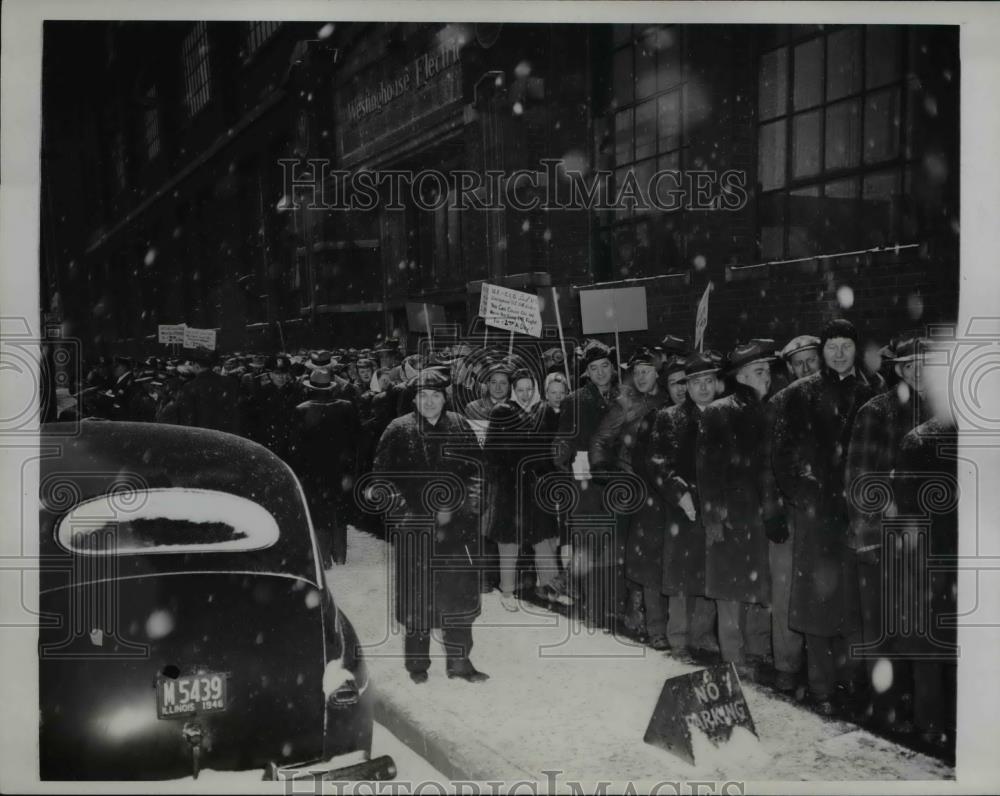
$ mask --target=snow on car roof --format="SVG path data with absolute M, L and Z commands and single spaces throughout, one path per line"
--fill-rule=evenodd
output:
M 213 490 L 186 488 L 119 490 L 80 502 L 58 522 L 54 533 L 59 546 L 75 554 L 92 555 L 168 554 L 207 552 L 234 552 L 260 550 L 274 545 L 280 535 L 277 521 L 263 506 L 241 496 Z

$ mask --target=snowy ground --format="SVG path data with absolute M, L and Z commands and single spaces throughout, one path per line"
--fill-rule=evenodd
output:
M 641 740 L 665 679 L 696 669 L 661 653 L 588 629 L 577 622 L 525 603 L 516 614 L 501 607 L 497 592 L 483 597 L 483 612 L 474 627 L 473 663 L 492 677 L 482 685 L 446 679 L 442 648 L 435 644 L 429 682 L 418 686 L 410 681 L 401 660 L 402 640 L 393 620 L 387 580 L 389 547 L 382 541 L 350 529 L 348 563 L 327 572 L 336 600 L 354 625 L 364 646 L 379 701 L 391 727 L 449 774 L 480 780 L 501 778 L 546 781 L 545 771 L 559 770 L 558 781 L 634 783 L 640 793 L 661 781 L 700 779 L 764 781 L 827 780 L 937 780 L 954 778 L 953 768 L 841 722 L 825 719 L 749 684 L 743 689 L 761 740 L 759 748 L 737 755 L 715 755 L 693 767 Z M 447 750 L 447 766 L 427 751 L 431 748 Z

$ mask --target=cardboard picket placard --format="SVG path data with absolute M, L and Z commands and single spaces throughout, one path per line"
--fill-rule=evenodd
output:
M 479 314 L 488 326 L 528 335 L 538 338 L 542 336 L 542 322 L 539 298 L 538 294 L 528 293 L 501 286 L 483 283 L 480 301 Z
M 579 293 L 583 334 L 589 334 L 640 331 L 648 329 L 646 295 L 645 287 L 636 287 L 612 289 L 583 290 Z
M 212 329 L 200 329 L 189 327 L 184 327 L 183 346 L 186 348 L 202 348 L 210 350 L 215 350 L 216 346 L 216 330 Z
M 186 324 L 178 324 L 166 325 L 162 324 L 158 326 L 158 342 L 162 344 L 183 344 L 185 339 L 184 334 L 185 334 Z
M 716 747 L 728 741 L 736 727 L 743 727 L 755 736 L 757 732 L 744 696 L 737 673 L 732 663 L 708 668 L 666 680 L 644 736 L 644 742 L 668 751 L 691 764 L 696 763 L 692 730 L 701 731 Z

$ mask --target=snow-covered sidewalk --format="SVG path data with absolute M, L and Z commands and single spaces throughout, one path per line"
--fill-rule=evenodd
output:
M 363 644 L 376 691 L 378 720 L 452 779 L 551 781 L 544 772 L 558 771 L 558 783 L 613 781 L 616 793 L 630 781 L 642 793 L 658 782 L 695 779 L 763 781 L 828 780 L 937 780 L 954 778 L 953 768 L 845 723 L 826 719 L 750 684 L 743 687 L 762 744 L 755 754 L 716 759 L 696 767 L 641 741 L 665 679 L 697 669 L 663 653 L 619 639 L 528 603 L 514 614 L 500 606 L 498 593 L 483 596 L 483 613 L 474 625 L 473 663 L 492 677 L 487 683 L 471 684 L 446 678 L 442 647 L 434 644 L 429 682 L 417 686 L 403 669 L 401 634 L 394 622 L 388 580 L 391 550 L 384 542 L 351 528 L 348 537 L 348 564 L 327 572 L 336 600 L 354 625 Z

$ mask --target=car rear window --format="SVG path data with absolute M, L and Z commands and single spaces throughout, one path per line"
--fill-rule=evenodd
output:
M 171 488 L 112 492 L 78 503 L 57 524 L 55 529 L 56 543 L 70 552 L 87 555 L 111 555 L 254 551 L 272 546 L 279 538 L 278 524 L 272 514 L 256 502 L 240 496 L 212 490 Z

